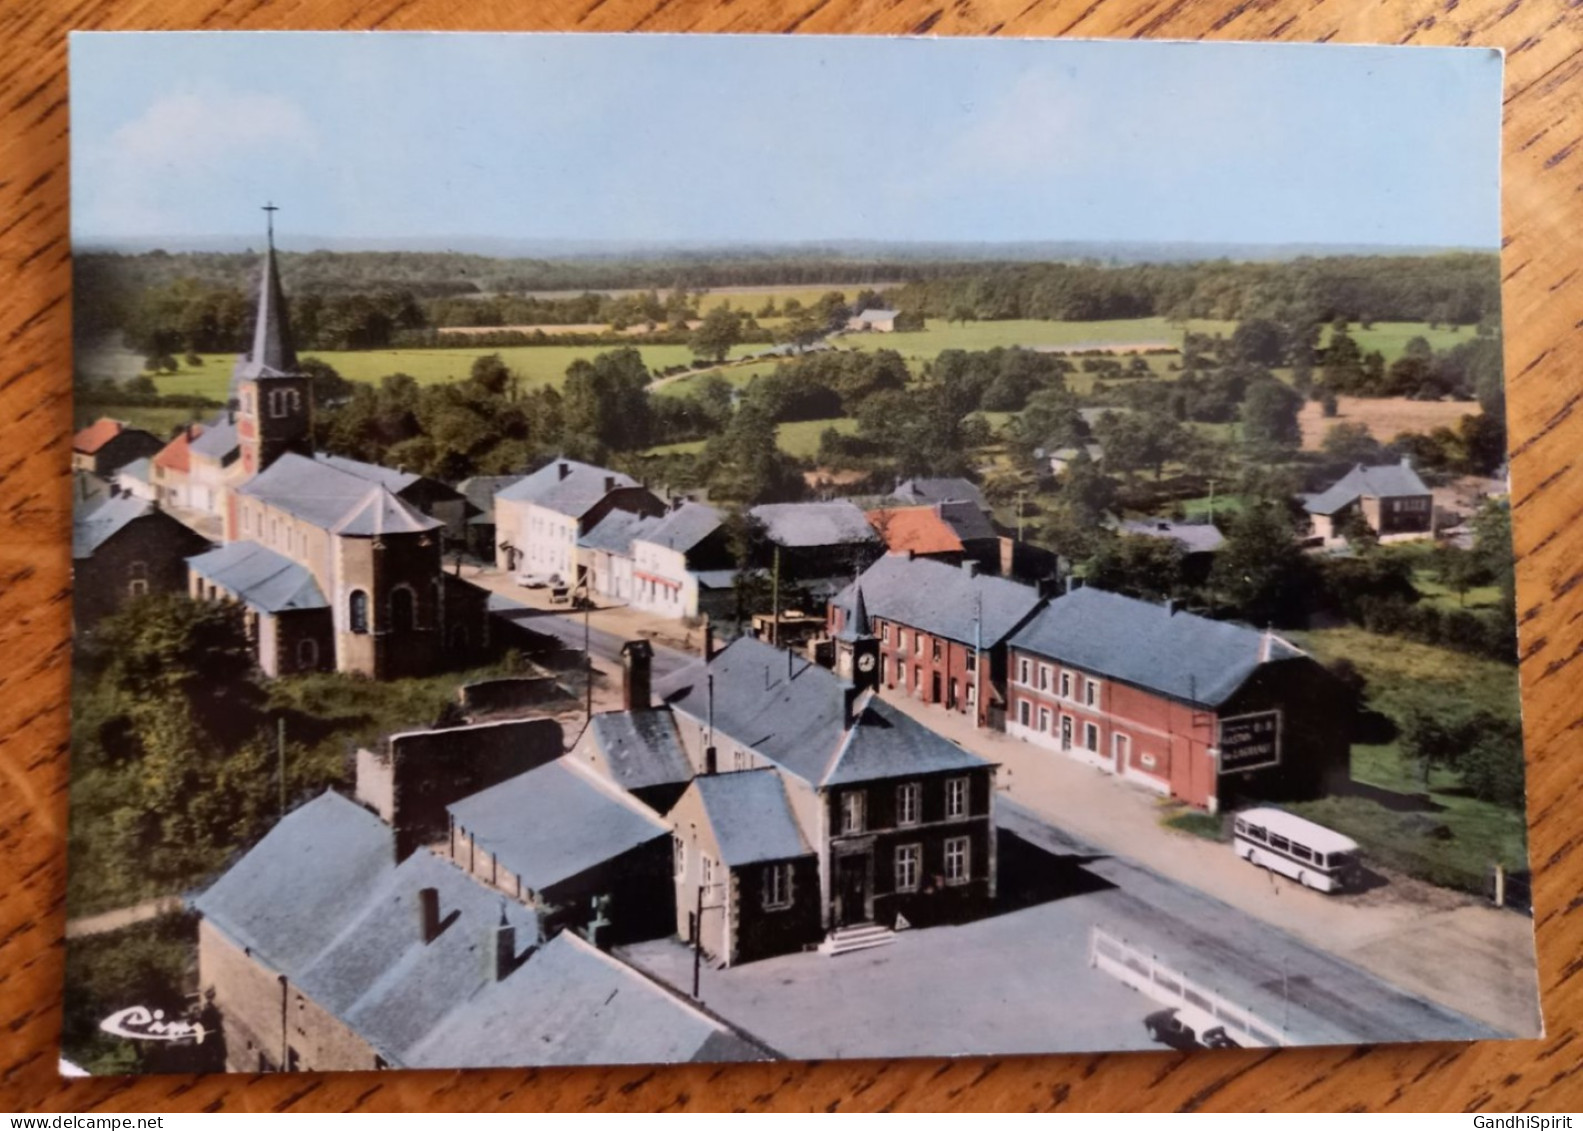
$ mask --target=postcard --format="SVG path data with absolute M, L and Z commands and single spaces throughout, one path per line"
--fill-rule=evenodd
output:
M 1502 57 L 1492 50 L 1240 44 L 714 36 L 86 33 L 71 40 L 75 626 L 64 1072 L 353 1070 L 1265 1047 L 1537 1036 L 1501 342 L 1499 166 Z

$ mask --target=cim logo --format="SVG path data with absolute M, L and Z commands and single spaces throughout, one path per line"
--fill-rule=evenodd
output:
M 206 1035 L 202 1024 L 173 1020 L 167 1021 L 163 1010 L 151 1010 L 142 1006 L 133 1006 L 114 1013 L 100 1023 L 100 1029 L 108 1034 L 132 1040 L 171 1042 L 192 1041 L 200 1044 Z

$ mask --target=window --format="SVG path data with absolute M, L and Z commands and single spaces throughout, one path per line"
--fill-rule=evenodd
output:
M 933 660 L 938 661 L 942 658 L 942 644 L 937 638 L 932 641 L 932 656 Z
M 905 783 L 897 787 L 897 825 L 916 825 L 919 819 L 921 788 L 918 783 Z
M 128 594 L 134 598 L 148 594 L 147 563 L 140 561 L 133 561 L 128 568 Z
M 968 814 L 969 778 L 949 778 L 946 783 L 946 819 L 958 819 L 965 818 Z
M 841 795 L 841 832 L 846 833 L 862 833 L 865 827 L 865 796 L 862 790 L 848 790 Z
M 368 616 L 368 596 L 366 592 L 361 590 L 354 590 L 349 597 L 349 613 L 350 631 L 359 634 L 365 634 L 369 631 Z
M 897 634 L 897 642 L 898 650 L 905 651 L 907 642 L 906 637 L 906 630 L 898 627 Z
M 881 625 L 881 638 L 883 644 L 890 644 L 890 627 L 888 623 Z
M 966 671 L 970 673 L 977 671 L 977 665 L 978 655 L 976 650 L 966 652 Z
M 706 888 L 712 887 L 715 882 L 715 863 L 711 857 L 700 855 L 702 885 Z
M 763 905 L 766 910 L 783 909 L 792 906 L 792 875 L 790 863 L 776 863 L 768 866 L 763 873 Z
M 959 837 L 946 840 L 944 848 L 945 882 L 949 884 L 964 884 L 970 879 L 969 838 Z
M 302 668 L 312 668 L 317 666 L 318 660 L 318 646 L 316 641 L 312 639 L 304 639 L 298 642 L 297 651 L 298 665 Z
M 393 589 L 390 596 L 391 627 L 394 631 L 403 632 L 417 627 L 416 604 L 415 596 L 411 588 L 401 584 Z
M 920 632 L 914 631 L 914 655 L 920 657 L 923 655 L 924 635 Z
M 1072 674 L 1067 671 L 1062 671 L 1060 675 L 1060 681 L 1059 685 L 1061 698 L 1072 699 Z
M 673 854 L 675 878 L 680 881 L 685 879 L 687 867 L 687 849 L 685 841 L 679 836 L 673 835 Z
M 1025 727 L 1030 724 L 1030 706 L 1028 700 L 1019 700 L 1018 705 L 1018 720 L 1019 724 Z
M 977 701 L 976 688 L 975 684 L 970 682 L 966 688 L 966 702 L 969 707 L 976 706 Z
M 1284 852 L 1290 849 L 1290 843 L 1286 837 L 1279 834 L 1271 833 L 1267 837 L 1267 842 L 1271 848 Z
M 737 748 L 733 750 L 733 768 L 736 770 L 747 770 L 752 768 L 751 763 L 751 757 L 747 751 L 741 748 Z
M 1048 691 L 1051 685 L 1051 670 L 1049 666 L 1040 664 L 1039 668 L 1038 681 L 1038 688 L 1041 692 Z
M 1091 752 L 1097 752 L 1099 748 L 1099 728 L 1094 723 L 1087 723 L 1084 727 L 1084 747 Z
M 1125 734 L 1113 734 L 1113 755 L 1118 764 L 1124 766 L 1130 761 L 1130 737 Z
M 1018 682 L 1026 685 L 1030 685 L 1031 675 L 1031 666 L 1029 661 L 1025 659 L 1020 659 L 1018 670 Z
M 899 892 L 909 892 L 918 890 L 921 859 L 921 846 L 917 844 L 899 845 L 895 851 L 895 889 Z
M 1064 751 L 1070 750 L 1073 745 L 1073 721 L 1071 717 L 1062 715 L 1060 725 L 1061 730 L 1060 739 L 1060 748 Z
M 1086 705 L 1091 706 L 1095 705 L 1097 701 L 1099 686 L 1096 681 L 1090 679 L 1085 681 L 1085 697 L 1084 701 Z

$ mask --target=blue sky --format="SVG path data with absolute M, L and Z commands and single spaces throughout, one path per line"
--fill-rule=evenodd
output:
M 342 241 L 451 237 L 703 242 L 859 239 L 959 241 L 1103 240 L 1497 246 L 1501 62 L 1494 50 L 1030 40 L 784 37 L 140 33 L 73 35 L 71 49 L 73 224 L 78 241 L 257 237 L 262 201 L 274 199 L 284 247 L 308 235 Z

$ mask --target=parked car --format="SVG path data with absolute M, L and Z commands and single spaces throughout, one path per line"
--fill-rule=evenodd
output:
M 1206 1031 L 1200 1039 L 1205 1048 L 1239 1048 L 1243 1047 L 1228 1035 L 1223 1026 L 1217 1026 Z
M 1175 1008 L 1168 1008 L 1149 1015 L 1143 1020 L 1152 1040 L 1180 1050 L 1194 1049 L 1205 1047 L 1198 1041 L 1196 1033 L 1181 1020 Z

